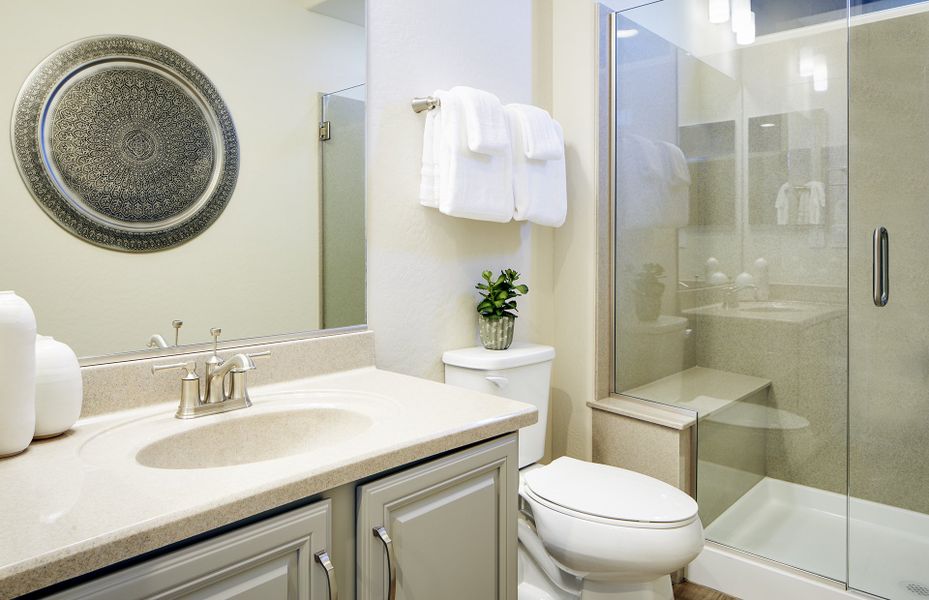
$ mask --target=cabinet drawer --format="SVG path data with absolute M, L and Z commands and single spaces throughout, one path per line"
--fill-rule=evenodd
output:
M 512 434 L 367 484 L 359 488 L 356 573 L 358 600 L 387 600 L 393 566 L 397 600 L 416 600 L 424 598 L 440 598 L 444 600 L 516 599 L 516 520 L 518 475 L 516 434 Z M 383 538 L 374 533 L 379 527 L 384 527 Z
M 57 600 L 92 599 L 96 600 L 167 599 L 181 598 L 190 599 L 283 600 L 327 600 L 329 595 L 326 573 L 314 554 L 331 547 L 331 505 L 328 499 L 216 537 L 86 583 L 53 596 Z

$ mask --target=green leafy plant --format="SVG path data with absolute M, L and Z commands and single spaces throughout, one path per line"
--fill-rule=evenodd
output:
M 516 298 L 528 293 L 529 289 L 526 285 L 516 283 L 521 275 L 513 269 L 504 269 L 495 280 L 491 271 L 487 270 L 482 272 L 483 281 L 475 286 L 479 291 L 481 299 L 477 306 L 477 312 L 485 317 L 511 317 L 515 318 L 517 309 Z

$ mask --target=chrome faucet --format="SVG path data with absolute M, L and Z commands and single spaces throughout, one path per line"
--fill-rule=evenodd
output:
M 153 374 L 159 371 L 171 369 L 180 369 L 184 371 L 181 381 L 181 397 L 175 417 L 182 419 L 192 418 L 234 410 L 251 406 L 247 385 L 247 372 L 256 368 L 253 359 L 271 355 L 270 351 L 249 354 L 239 353 L 225 360 L 218 356 L 218 339 L 222 330 L 215 328 L 210 330 L 214 340 L 213 355 L 205 361 L 206 369 L 203 394 L 201 395 L 201 380 L 197 372 L 197 364 L 193 362 L 177 363 L 151 366 Z
M 739 308 L 739 295 L 742 290 L 747 289 L 751 289 L 756 290 L 754 294 L 757 300 L 757 286 L 753 284 L 735 284 L 726 288 L 725 289 L 723 304 L 723 309 L 735 309 Z

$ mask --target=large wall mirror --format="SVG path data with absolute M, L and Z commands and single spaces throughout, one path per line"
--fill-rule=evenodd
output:
M 220 327 L 225 342 L 365 324 L 364 202 L 365 196 L 365 0 L 164 0 L 159 2 L 91 0 L 17 0 L 4 3 L 0 29 L 0 113 L 14 116 L 0 124 L 0 134 L 11 142 L 0 144 L 0 289 L 14 290 L 34 307 L 40 332 L 69 344 L 87 362 L 99 362 L 102 357 L 142 351 L 169 352 L 209 341 L 211 328 Z M 170 228 L 186 222 L 197 226 L 179 236 Z M 211 206 L 208 217 L 193 222 L 196 211 Z M 88 47 L 87 38 L 104 40 Z M 89 230 L 74 224 L 86 219 Z

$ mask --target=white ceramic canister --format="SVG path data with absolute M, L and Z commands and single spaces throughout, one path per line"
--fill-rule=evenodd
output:
M 39 335 L 36 340 L 36 359 L 35 438 L 46 438 L 59 435 L 71 428 L 80 416 L 82 404 L 82 379 L 80 365 L 74 351 L 65 344 L 57 341 L 52 337 Z
M 26 449 L 33 438 L 35 425 L 35 358 L 36 322 L 34 314 L 28 303 L 11 291 L 0 291 L 0 457 L 16 454 Z

